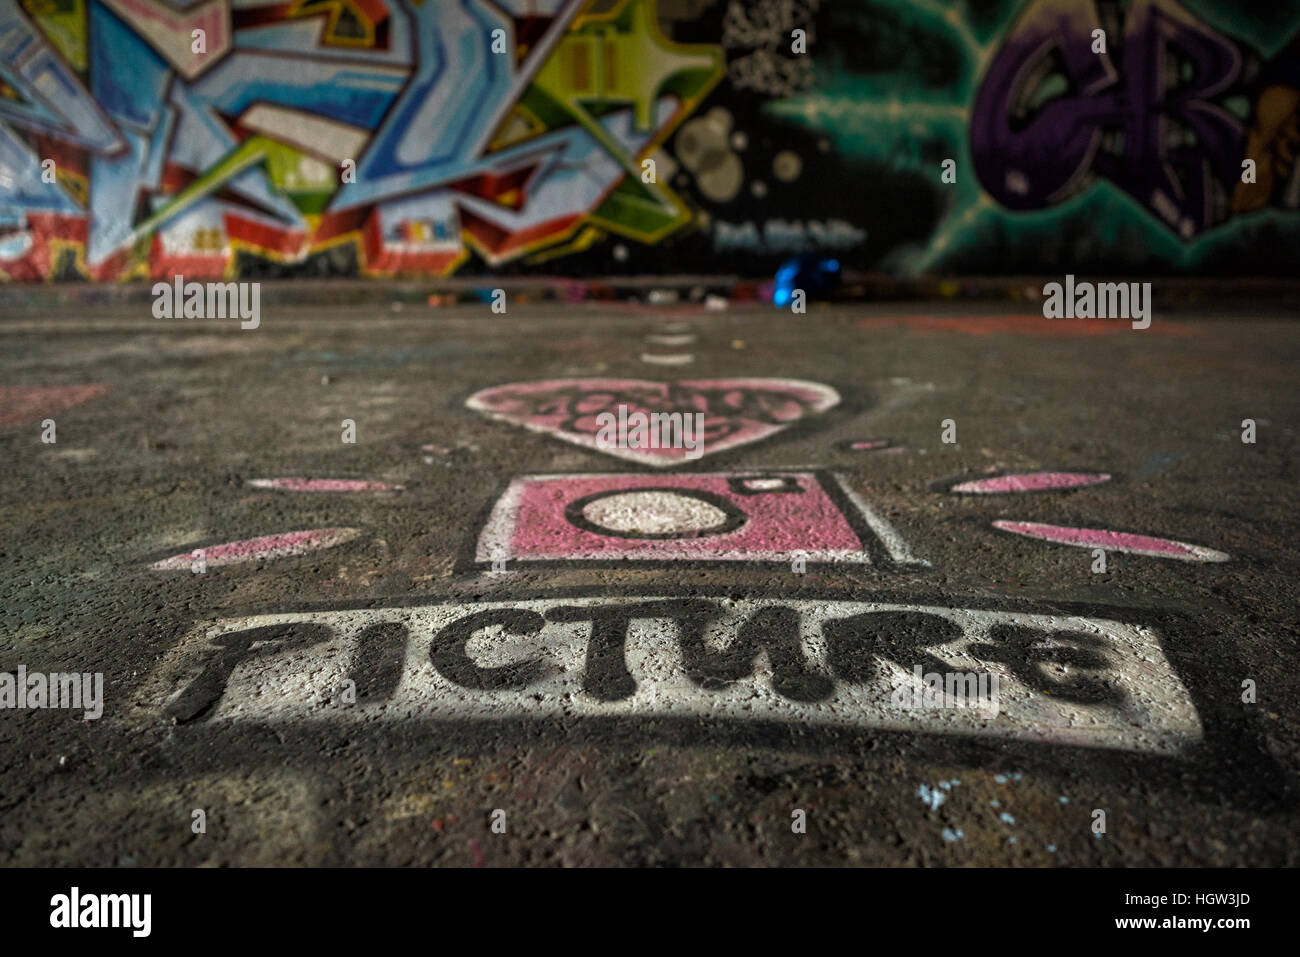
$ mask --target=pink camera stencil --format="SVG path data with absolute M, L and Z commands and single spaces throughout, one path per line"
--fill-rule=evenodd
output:
M 861 564 L 919 563 L 890 524 L 850 490 L 837 476 L 819 471 L 767 471 L 682 474 L 539 474 L 516 477 L 497 501 L 478 540 L 474 560 L 488 565 L 495 562 L 756 561 L 789 563 L 798 556 L 809 562 L 841 562 Z

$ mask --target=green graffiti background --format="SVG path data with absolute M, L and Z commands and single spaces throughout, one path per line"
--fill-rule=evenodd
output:
M 899 273 L 1025 271 L 1059 268 L 1223 273 L 1245 268 L 1253 272 L 1294 272 L 1299 265 L 1300 220 L 1295 211 L 1266 210 L 1236 218 L 1187 243 L 1179 239 L 1130 196 L 1103 179 L 1061 205 L 1030 213 L 1004 210 L 981 189 L 970 167 L 968 124 L 978 84 L 1003 35 L 1025 4 L 1015 0 L 945 3 L 934 0 L 873 0 L 863 3 L 829 5 L 818 19 L 819 36 L 826 41 L 815 58 L 816 87 L 806 93 L 767 103 L 763 109 L 773 117 L 831 138 L 839 155 L 860 162 L 884 180 L 910 172 L 933 182 L 942 215 L 927 239 L 885 251 L 877 264 Z M 1189 0 L 1183 6 L 1214 29 L 1270 59 L 1292 40 L 1300 23 L 1300 5 L 1249 0 Z M 938 167 L 944 158 L 957 160 L 957 183 L 940 184 Z M 1243 120 L 1249 108 L 1243 97 L 1226 104 Z

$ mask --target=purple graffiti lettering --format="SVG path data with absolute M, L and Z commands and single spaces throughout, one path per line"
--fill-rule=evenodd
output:
M 1234 44 L 1197 21 L 1172 0 L 1135 0 L 1129 5 L 1116 50 L 1093 52 L 1092 31 L 1103 23 L 1095 5 L 1039 0 L 1016 23 L 987 71 L 976 100 L 971 126 L 971 148 L 977 174 L 988 193 L 1009 209 L 1028 210 L 1060 203 L 1100 175 L 1124 189 L 1182 238 L 1189 239 L 1224 218 L 1245 141 L 1241 124 L 1214 99 L 1230 92 L 1241 74 L 1242 56 Z

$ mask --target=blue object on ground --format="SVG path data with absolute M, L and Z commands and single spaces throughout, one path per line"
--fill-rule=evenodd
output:
M 838 286 L 841 280 L 841 266 L 836 258 L 819 253 L 804 253 L 783 263 L 776 273 L 773 303 L 779 307 L 789 306 L 797 289 L 803 289 L 806 299 L 819 298 Z

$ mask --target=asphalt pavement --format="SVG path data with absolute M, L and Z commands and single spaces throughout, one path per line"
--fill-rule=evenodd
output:
M 1148 330 L 1117 320 L 1044 320 L 1033 302 L 813 305 L 805 316 L 758 305 L 513 302 L 499 315 L 487 303 L 328 305 L 264 305 L 255 330 L 230 319 L 161 319 L 133 304 L 12 308 L 0 320 L 0 667 L 28 699 L 0 710 L 0 863 L 30 865 L 1019 865 L 1023 866 L 1296 865 L 1300 719 L 1296 675 L 1298 324 L 1285 307 L 1159 308 Z M 102 675 L 102 709 L 40 706 L 30 675 Z M 991 708 L 925 697 L 927 674 L 997 678 Z M 666 449 L 605 426 L 620 409 L 681 416 Z

